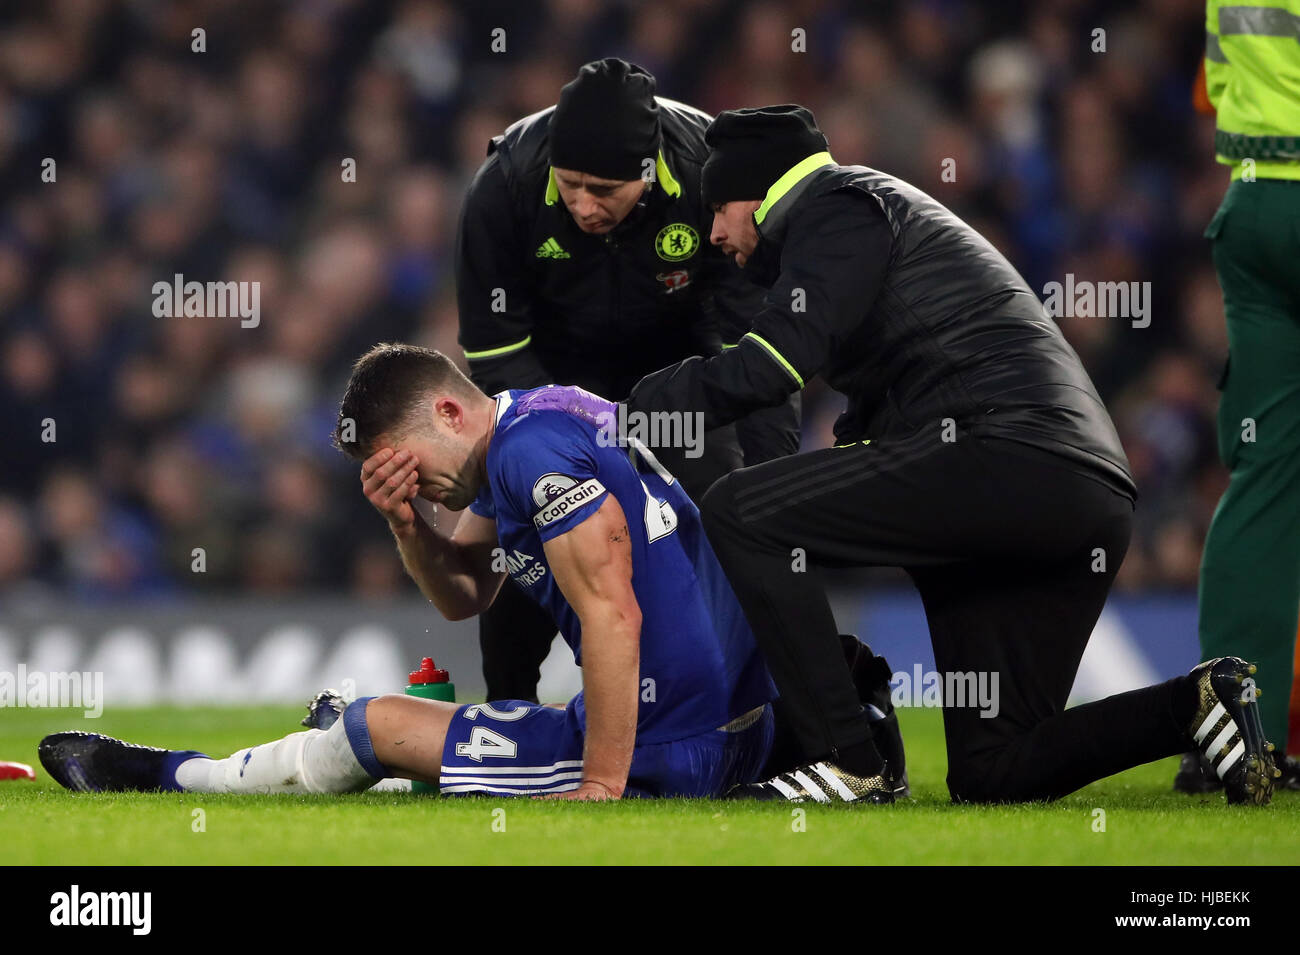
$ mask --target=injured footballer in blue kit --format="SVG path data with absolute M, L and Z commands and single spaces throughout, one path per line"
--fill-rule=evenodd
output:
M 337 443 L 362 465 L 363 492 L 388 521 L 408 571 L 431 601 L 450 619 L 462 619 L 488 607 L 507 573 L 551 614 L 583 671 L 583 691 L 562 708 L 518 701 L 461 705 L 400 695 L 357 699 L 329 729 L 310 729 L 215 760 L 194 751 L 162 750 L 86 733 L 55 733 L 40 744 L 40 759 L 54 778 L 69 788 L 275 793 L 355 792 L 393 776 L 435 784 L 445 796 L 480 793 L 598 799 L 626 797 L 715 796 L 762 778 L 772 747 L 774 690 L 745 618 L 709 546 L 695 504 L 645 447 L 612 441 L 587 419 L 558 409 L 549 388 L 484 396 L 442 354 L 409 346 L 383 344 L 358 360 L 341 408 L 339 433 L 354 425 L 356 443 Z M 461 514 L 450 537 L 411 508 L 415 496 Z

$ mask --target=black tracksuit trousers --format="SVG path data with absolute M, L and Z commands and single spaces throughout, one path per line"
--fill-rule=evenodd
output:
M 924 603 L 938 672 L 997 674 L 997 716 L 982 716 L 978 705 L 944 706 L 949 791 L 955 800 L 977 802 L 1052 799 L 1134 765 L 1183 752 L 1195 696 L 1186 677 L 1065 710 L 1081 656 L 1130 541 L 1133 501 L 1064 457 L 1011 440 L 963 433 L 945 443 L 937 423 L 910 435 L 799 454 L 735 472 L 716 482 L 701 504 L 706 531 L 746 613 L 784 702 L 789 719 L 809 759 L 829 758 L 871 737 L 852 683 L 817 566 L 901 566 L 912 576 Z M 877 651 L 889 654 L 887 633 L 870 640 Z

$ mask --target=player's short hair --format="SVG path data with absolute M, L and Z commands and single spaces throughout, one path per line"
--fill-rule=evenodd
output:
M 426 407 L 426 399 L 438 393 L 468 398 L 480 392 L 447 356 L 435 350 L 403 343 L 382 343 L 372 347 L 355 362 L 341 403 L 333 436 L 333 444 L 351 459 L 363 461 L 373 453 L 375 443 L 382 435 L 401 436 L 419 427 L 418 417 Z

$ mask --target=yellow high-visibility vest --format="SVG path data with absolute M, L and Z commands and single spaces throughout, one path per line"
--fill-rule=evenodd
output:
M 1217 111 L 1216 161 L 1233 166 L 1232 179 L 1238 180 L 1250 167 L 1244 160 L 1253 160 L 1256 178 L 1300 179 L 1300 0 L 1265 0 L 1249 5 L 1221 0 L 1208 0 L 1206 34 L 1206 78 L 1208 94 Z

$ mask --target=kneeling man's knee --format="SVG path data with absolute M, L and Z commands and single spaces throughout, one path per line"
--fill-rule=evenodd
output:
M 736 505 L 736 483 L 734 474 L 728 474 L 717 480 L 704 495 L 699 504 L 702 523 L 711 541 L 719 537 L 734 537 L 741 526 Z

